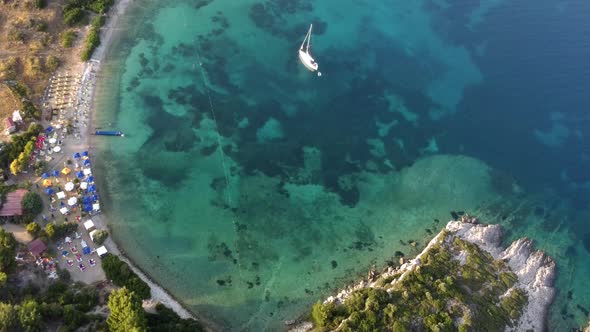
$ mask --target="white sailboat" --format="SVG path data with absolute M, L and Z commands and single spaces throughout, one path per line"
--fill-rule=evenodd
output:
M 312 28 L 313 24 L 310 24 L 309 30 L 304 39 L 298 52 L 300 60 L 307 69 L 313 72 L 317 71 L 319 66 L 317 62 L 314 59 L 309 52 Z M 318 70 L 318 76 L 321 76 L 321 74 Z

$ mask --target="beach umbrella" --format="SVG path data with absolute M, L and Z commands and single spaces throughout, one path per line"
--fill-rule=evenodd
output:
M 83 200 L 83 204 L 87 205 L 88 204 L 92 203 L 92 201 L 90 197 L 84 197 Z
M 50 133 L 55 129 L 51 126 L 48 127 L 44 130 L 48 133 Z
M 80 184 L 80 188 L 85 190 L 86 188 L 87 190 L 88 184 L 87 182 L 86 182 L 81 182 Z
M 41 176 L 43 179 L 47 179 L 49 176 L 47 173 L 43 173 Z
M 59 175 L 59 171 L 55 170 L 53 170 L 51 174 L 53 177 L 58 177 Z
M 98 203 L 94 203 L 92 206 L 93 210 L 98 211 L 100 210 L 100 205 Z
M 82 156 L 86 157 L 90 156 L 89 155 L 88 151 L 84 151 L 83 153 L 82 151 Z
M 56 153 L 61 151 L 61 147 L 59 146 L 55 146 L 53 149 L 54 153 L 55 151 Z
M 87 180 L 89 182 L 94 182 L 94 177 L 93 176 L 89 176 Z
M 68 209 L 66 207 L 62 207 L 60 210 L 61 213 L 65 215 L 66 214 L 68 213 Z
M 73 154 L 73 158 L 78 159 L 80 159 L 81 155 L 80 157 L 80 154 L 77 152 Z
M 87 246 L 85 247 L 83 247 L 82 252 L 82 253 L 86 255 L 89 254 L 90 254 L 91 250 L 91 248 Z
M 86 166 L 90 165 L 90 161 L 91 160 L 87 159 L 85 161 L 84 159 L 83 165 Z
M 48 179 L 45 179 L 43 182 L 43 186 L 46 187 L 50 187 L 52 185 L 52 181 Z
M 51 188 L 47 188 L 46 190 L 45 188 L 45 192 L 49 195 L 53 194 L 54 192 L 55 191 Z
M 88 204 L 84 205 L 84 208 L 83 208 L 85 212 L 89 212 L 92 211 L 92 205 Z
M 82 171 L 78 171 L 76 174 L 77 177 L 81 179 L 82 178 L 84 177 L 84 173 Z
M 49 141 L 50 144 L 55 144 L 57 142 L 56 138 L 50 138 Z
M 77 201 L 77 198 L 76 197 L 72 197 L 68 199 L 68 205 L 72 206 L 76 205 Z
M 88 176 L 92 174 L 92 172 L 90 168 L 84 168 L 83 171 L 84 175 L 87 175 Z
M 96 191 L 96 189 L 95 185 L 92 185 L 88 187 L 88 192 L 92 192 L 91 193 Z
M 58 199 L 64 199 L 66 196 L 64 192 L 62 191 L 61 191 L 56 194 Z
M 68 251 L 67 250 L 63 250 L 65 251 L 62 251 L 62 254 L 65 258 L 68 254 Z
M 92 200 L 94 201 L 98 201 L 99 200 L 99 196 L 95 194 L 93 195 L 92 196 Z
M 71 173 L 71 170 L 68 168 L 66 167 L 62 169 L 61 173 L 65 175 L 67 175 Z
M 72 182 L 68 182 L 64 187 L 65 190 L 68 191 L 72 191 L 74 188 L 74 184 Z

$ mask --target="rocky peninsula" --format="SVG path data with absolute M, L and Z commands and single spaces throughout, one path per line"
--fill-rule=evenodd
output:
M 314 305 L 311 314 L 314 324 L 304 323 L 293 329 L 300 331 L 314 328 L 319 331 L 337 331 L 384 330 L 396 331 L 439 330 L 480 331 L 485 330 L 504 331 L 545 331 L 547 311 L 556 293 L 553 285 L 556 275 L 556 266 L 552 258 L 540 251 L 534 249 L 532 240 L 524 238 L 516 240 L 506 248 L 501 247 L 502 226 L 482 224 L 476 218 L 465 215 L 459 220 L 450 221 L 442 231 L 434 237 L 417 257 L 402 264 L 398 267 L 389 267 L 381 273 L 369 273 L 368 278 Z

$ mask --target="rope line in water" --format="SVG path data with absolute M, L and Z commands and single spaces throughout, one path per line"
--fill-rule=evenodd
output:
M 203 65 L 202 59 L 197 49 L 196 54 L 199 66 L 199 71 L 202 77 L 204 89 L 208 98 L 211 116 L 214 122 L 219 154 L 220 154 L 222 170 L 226 181 L 226 198 L 228 206 L 231 208 L 233 207 L 230 191 L 230 173 L 225 158 L 225 153 L 223 152 L 222 141 L 215 111 L 209 87 L 209 83 Z M 241 279 L 245 279 L 242 275 L 242 266 L 240 256 L 240 251 L 238 247 L 238 223 L 237 216 L 232 212 L 233 217 L 232 222 L 234 229 L 235 237 L 234 244 L 239 275 Z

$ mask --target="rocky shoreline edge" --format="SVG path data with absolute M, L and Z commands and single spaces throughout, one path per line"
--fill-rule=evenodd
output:
M 476 245 L 488 253 L 495 259 L 504 261 L 518 278 L 517 286 L 525 291 L 528 299 L 517 324 L 513 327 L 507 327 L 505 331 L 546 331 L 548 310 L 557 292 L 553 286 L 557 272 L 556 265 L 552 258 L 541 251 L 535 250 L 532 239 L 522 238 L 511 243 L 507 248 L 503 248 L 501 244 L 503 234 L 501 226 L 496 224 L 482 224 L 474 217 L 464 216 L 459 220 L 450 221 L 443 230 L 432 239 L 419 255 L 397 267 L 387 267 L 381 274 L 370 271 L 368 277 L 340 291 L 337 295 L 328 297 L 323 303 L 343 303 L 355 291 L 364 288 L 374 288 L 378 286 L 376 283 L 378 278 L 385 278 L 402 274 L 396 280 L 403 280 L 404 275 L 414 270 L 421 265 L 421 257 L 426 253 L 444 237 L 446 232 L 450 232 L 456 237 Z M 297 332 L 310 331 L 313 327 L 312 323 L 305 321 L 290 321 L 284 323 L 291 327 L 288 331 Z

